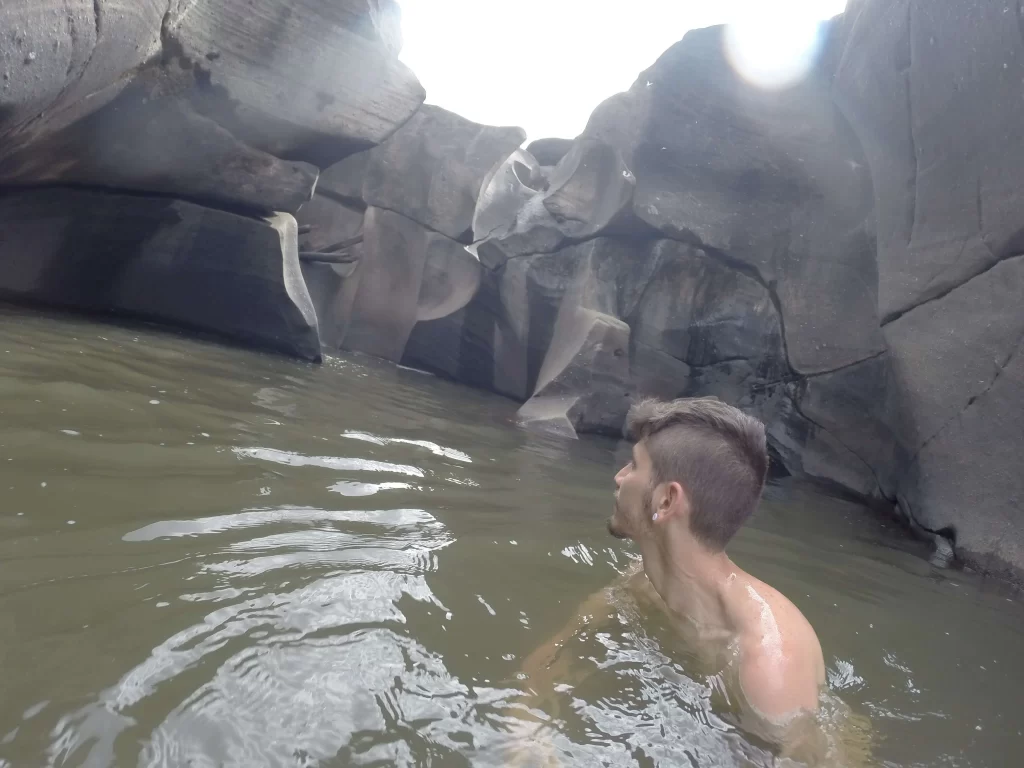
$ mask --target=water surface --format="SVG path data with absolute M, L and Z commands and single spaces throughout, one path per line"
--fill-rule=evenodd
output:
M 563 625 L 583 599 L 612 580 L 630 561 L 632 547 L 605 534 L 614 473 L 629 449 L 606 440 L 553 441 L 514 428 L 515 403 L 365 358 L 338 359 L 316 366 L 137 328 L 3 310 L 0 322 L 0 766 L 506 766 L 522 722 L 540 722 L 562 765 L 771 766 L 771 754 L 739 733 L 713 705 L 709 683 L 663 647 L 657 618 L 625 611 L 620 622 L 572 641 L 566 681 L 556 707 L 524 695 L 519 664 Z M 1000 584 L 929 566 L 926 551 L 868 511 L 789 483 L 771 487 L 762 509 L 729 550 L 741 565 L 785 592 L 807 614 L 821 637 L 833 691 L 871 723 L 876 764 L 888 766 L 1007 766 L 1021 763 L 1024 609 Z

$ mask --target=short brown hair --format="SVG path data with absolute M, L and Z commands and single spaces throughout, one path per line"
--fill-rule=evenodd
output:
M 667 402 L 650 399 L 638 402 L 628 412 L 625 435 L 635 442 L 643 443 L 652 460 L 654 484 L 678 481 L 686 492 L 691 504 L 690 528 L 697 540 L 712 551 L 721 551 L 755 510 L 764 486 L 768 465 L 768 458 L 765 428 L 761 421 L 713 397 L 680 399 Z

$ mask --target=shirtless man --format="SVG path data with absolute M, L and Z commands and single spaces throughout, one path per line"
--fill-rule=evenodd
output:
M 757 507 L 769 465 L 763 423 L 712 397 L 669 402 L 645 401 L 634 406 L 628 415 L 627 434 L 634 442 L 631 461 L 616 474 L 615 510 L 607 525 L 613 536 L 634 539 L 642 557 L 642 568 L 627 576 L 625 587 L 642 602 L 651 601 L 668 614 L 671 626 L 712 675 L 717 675 L 744 728 L 780 746 L 783 753 L 803 756 L 811 746 L 808 741 L 826 674 L 822 653 L 815 631 L 796 606 L 776 590 L 734 565 L 724 548 Z M 527 659 L 523 667 L 532 685 L 543 688 L 561 644 L 583 626 L 608 617 L 610 589 L 595 594 L 585 603 L 575 621 Z

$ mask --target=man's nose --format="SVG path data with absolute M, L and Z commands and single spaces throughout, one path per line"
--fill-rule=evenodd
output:
M 624 465 L 616 474 L 614 477 L 614 481 L 617 488 L 621 485 L 622 477 L 624 475 L 626 468 Z

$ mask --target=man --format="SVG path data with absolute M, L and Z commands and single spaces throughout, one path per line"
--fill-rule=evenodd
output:
M 810 736 L 826 669 L 815 631 L 794 604 L 776 590 L 734 565 L 724 548 L 758 506 L 769 464 L 763 423 L 712 397 L 669 402 L 645 401 L 633 406 L 627 418 L 627 435 L 634 443 L 631 460 L 615 475 L 615 508 L 607 527 L 614 536 L 636 541 L 643 567 L 627 577 L 625 586 L 640 602 L 650 601 L 666 613 L 674 630 L 701 662 L 701 666 L 723 686 L 742 727 L 781 746 L 784 753 L 803 755 L 822 746 Z M 592 596 L 583 606 L 575 622 L 525 662 L 524 669 L 532 685 L 543 689 L 558 647 L 581 627 L 607 617 L 611 589 Z

